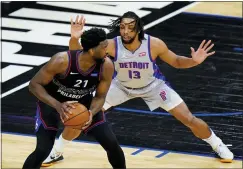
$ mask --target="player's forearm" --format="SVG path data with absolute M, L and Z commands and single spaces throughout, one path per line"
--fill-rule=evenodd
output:
M 81 50 L 82 48 L 81 44 L 80 44 L 78 39 L 76 38 L 71 37 L 69 41 L 69 50 Z
M 50 95 L 47 92 L 44 87 L 39 84 L 30 82 L 29 87 L 29 91 L 34 95 L 41 101 L 56 109 L 56 107 L 61 103 L 58 101 Z
M 90 110 L 93 115 L 93 116 L 97 114 L 102 108 L 105 102 L 105 97 L 94 97 L 91 104 L 90 109 Z
M 191 58 L 190 58 L 183 56 L 179 56 L 177 55 L 176 63 L 177 62 L 176 64 L 178 65 L 175 67 L 180 68 L 190 68 L 195 66 L 199 64 L 197 63 Z

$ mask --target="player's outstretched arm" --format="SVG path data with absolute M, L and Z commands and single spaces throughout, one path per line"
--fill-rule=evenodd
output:
M 68 66 L 68 60 L 67 53 L 65 52 L 62 52 L 55 54 L 37 73 L 31 80 L 29 84 L 29 91 L 34 95 L 41 101 L 52 107 L 57 110 L 57 111 L 60 115 L 62 120 L 69 117 L 66 113 L 67 112 L 68 113 L 70 107 L 74 108 L 71 104 L 64 102 L 66 103 L 61 103 L 53 97 L 52 96 L 48 94 L 44 87 L 46 85 L 52 81 L 55 75 L 59 74 L 65 71 Z
M 112 78 L 114 71 L 114 66 L 112 62 L 109 58 L 106 58 L 104 63 L 103 65 L 103 69 L 101 77 L 101 80 L 98 86 L 96 91 L 95 96 L 92 101 L 90 108 L 90 112 L 94 115 L 93 116 L 99 112 L 102 108 L 105 102 L 105 99 L 109 89 L 112 79 Z
M 82 15 L 81 17 L 77 16 L 75 22 L 71 19 L 71 37 L 69 41 L 69 50 L 82 50 L 82 44 L 80 42 L 81 35 L 83 34 L 83 29 L 86 21 L 84 17 Z M 114 39 L 108 39 L 107 53 L 112 57 L 115 57 L 115 43 Z
M 198 48 L 198 49 L 196 52 L 191 46 L 191 57 L 187 57 L 178 55 L 173 52 L 170 50 L 168 48 L 165 43 L 161 40 L 157 38 L 151 38 L 151 43 L 152 51 L 154 50 L 156 54 L 156 56 L 159 56 L 161 60 L 165 61 L 167 63 L 172 66 L 176 68 L 190 68 L 200 64 L 209 56 L 213 55 L 216 52 L 207 53 L 213 48 L 214 44 L 211 44 L 211 40 L 206 43 L 205 44 L 206 40 L 202 41 L 202 42 Z
M 76 19 L 74 23 L 72 17 L 71 20 L 71 37 L 69 41 L 69 50 L 82 50 L 82 47 L 80 43 L 79 44 L 79 40 L 82 34 L 83 34 L 83 30 L 85 23 L 85 19 L 82 15 L 80 18 L 78 14 L 76 17 Z

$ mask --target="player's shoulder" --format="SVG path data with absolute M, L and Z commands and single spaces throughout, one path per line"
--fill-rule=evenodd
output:
M 161 39 L 157 37 L 151 36 L 150 37 L 150 43 L 152 48 L 155 48 L 160 47 L 160 48 L 164 46 L 166 46 L 165 42 Z
M 111 38 L 113 39 L 107 39 L 108 43 L 111 44 L 115 44 L 115 38 Z
M 111 38 L 113 39 L 108 39 L 108 45 L 107 50 L 108 54 L 112 57 L 115 57 L 116 43 L 116 42 L 115 38 Z
M 103 65 L 103 70 L 105 70 L 105 71 L 110 73 L 114 71 L 114 65 L 111 59 L 107 56 L 107 57 L 104 58 Z
M 113 78 L 112 77 L 112 76 L 114 72 L 114 67 L 113 63 L 109 57 L 105 57 L 103 60 L 102 71 L 102 78 L 107 79 Z
M 164 43 L 163 40 L 157 37 L 153 36 L 150 35 L 150 40 L 152 45 L 152 43 L 155 44 Z
M 113 45 L 114 45 L 118 42 L 116 41 L 120 41 L 118 40 L 122 37 L 120 36 L 115 36 L 115 37 L 108 39 L 108 43 L 109 43 Z
M 110 39 L 107 39 L 108 43 L 108 49 L 109 47 L 113 49 L 114 48 L 115 48 L 117 41 L 116 43 L 117 39 L 118 36 L 115 37 Z
M 63 51 L 65 52 L 59 52 L 53 55 L 49 61 L 42 67 L 42 69 L 47 70 L 49 72 L 55 72 L 55 74 L 58 74 L 64 72 L 68 66 L 68 56 L 67 52 Z
M 68 51 L 61 51 L 63 52 L 59 52 L 53 55 L 50 61 L 54 64 L 58 65 L 62 66 L 60 65 L 64 65 L 68 63 L 69 62 Z

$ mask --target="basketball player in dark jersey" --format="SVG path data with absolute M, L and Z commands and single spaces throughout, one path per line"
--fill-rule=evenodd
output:
M 108 44 L 105 31 L 97 28 L 93 28 L 83 33 L 82 38 L 83 50 L 61 52 L 54 55 L 47 64 L 43 66 L 30 82 L 29 87 L 30 92 L 37 97 L 37 112 L 36 128 L 37 144 L 35 150 L 27 158 L 23 166 L 24 169 L 39 169 L 42 163 L 50 153 L 54 144 L 60 120 L 67 119 L 69 115 L 69 111 L 72 106 L 70 102 L 76 101 L 86 106 L 90 112 L 91 116 L 89 126 L 86 126 L 85 133 L 95 138 L 107 152 L 109 161 L 114 168 L 125 168 L 125 159 L 124 154 L 116 138 L 108 124 L 101 109 L 105 101 L 106 95 L 110 86 L 114 70 L 113 62 L 106 56 L 106 48 Z M 96 94 L 93 96 L 94 90 Z

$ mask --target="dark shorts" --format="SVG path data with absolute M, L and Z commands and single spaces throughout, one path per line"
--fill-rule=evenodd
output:
M 53 108 L 46 104 L 40 101 L 37 102 L 36 118 L 35 131 L 37 132 L 40 126 L 43 125 L 43 127 L 47 130 L 58 130 L 60 123 L 61 122 L 59 113 Z M 85 129 L 84 133 L 86 133 L 95 127 L 106 122 L 105 114 L 102 112 L 98 112 L 93 118 L 92 124 L 86 129 Z M 87 105 L 83 104 L 87 107 L 89 107 L 89 105 Z

